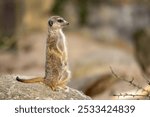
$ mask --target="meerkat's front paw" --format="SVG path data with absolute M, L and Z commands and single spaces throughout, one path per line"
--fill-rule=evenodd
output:
M 69 87 L 67 86 L 65 86 L 64 90 L 65 92 L 69 92 Z

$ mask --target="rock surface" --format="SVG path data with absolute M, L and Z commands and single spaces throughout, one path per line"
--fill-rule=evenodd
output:
M 29 84 L 19 82 L 14 78 L 17 76 L 7 75 L 3 75 L 1 76 L 0 77 L 0 99 L 3 100 L 3 99 L 5 100 L 9 99 L 10 100 L 35 100 L 33 99 L 38 100 L 38 99 L 41 100 L 87 100 L 91 99 L 91 98 L 85 95 L 79 91 L 74 89 L 70 88 L 66 91 L 62 90 L 58 91 L 53 91 L 48 87 L 45 85 L 41 83 L 27 83 Z M 21 78 L 26 78 L 22 76 Z

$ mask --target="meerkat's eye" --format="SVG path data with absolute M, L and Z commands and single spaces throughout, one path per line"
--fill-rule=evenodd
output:
M 60 19 L 56 20 L 60 23 L 64 22 L 64 20 Z

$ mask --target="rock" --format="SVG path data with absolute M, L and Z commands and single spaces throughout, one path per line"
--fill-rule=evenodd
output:
M 87 100 L 91 99 L 91 98 L 85 95 L 81 92 L 77 90 L 70 88 L 69 87 L 67 91 L 62 90 L 58 91 L 53 91 L 48 87 L 42 83 L 27 83 L 29 84 L 23 83 L 16 81 L 16 76 L 8 75 L 1 75 L 0 78 L 0 99 L 3 100 L 11 99 L 16 100 L 35 100 L 33 99 L 40 100 Z
M 119 80 L 115 78 L 114 78 L 112 74 L 113 73 L 108 72 L 107 74 L 101 74 L 93 76 L 83 78 L 73 79 L 70 83 L 69 85 L 76 89 L 80 90 L 85 94 L 91 97 L 93 97 L 97 95 L 101 94 L 107 90 L 112 90 L 109 88 Z

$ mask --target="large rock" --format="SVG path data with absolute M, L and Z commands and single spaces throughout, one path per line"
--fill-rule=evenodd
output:
M 62 90 L 58 91 L 53 91 L 47 86 L 42 83 L 27 83 L 29 84 L 19 82 L 14 78 L 17 76 L 8 75 L 6 76 L 0 76 L 0 99 L 6 99 L 23 100 L 41 99 L 44 100 L 84 100 L 91 99 L 91 98 L 85 95 L 79 91 L 74 89 L 70 88 L 66 91 Z

